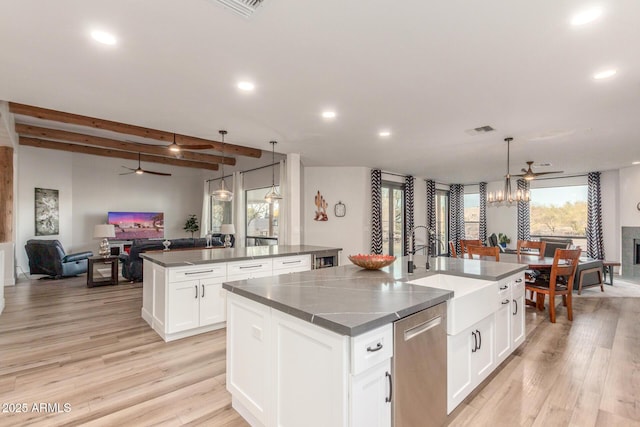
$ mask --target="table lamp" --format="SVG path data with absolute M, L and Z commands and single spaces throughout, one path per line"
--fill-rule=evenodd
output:
M 235 228 L 233 224 L 222 224 L 220 229 L 220 233 L 224 235 L 225 235 L 224 243 L 224 247 L 227 248 L 231 247 L 231 235 L 236 233 L 235 232 Z
M 102 238 L 100 245 L 99 256 L 107 257 L 111 255 L 110 251 L 108 238 L 115 238 L 115 228 L 113 224 L 99 224 L 94 226 L 94 238 Z

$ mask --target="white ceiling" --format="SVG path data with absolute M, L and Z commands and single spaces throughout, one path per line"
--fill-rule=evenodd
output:
M 270 150 L 269 140 L 278 140 L 278 152 L 300 152 L 305 165 L 367 166 L 449 182 L 465 183 L 500 180 L 506 170 L 506 135 L 516 138 L 511 145 L 511 173 L 518 171 L 528 160 L 553 163 L 533 170 L 563 170 L 568 174 L 623 168 L 640 159 L 640 54 L 640 0 L 569 1 L 441 0 L 325 0 L 319 1 L 267 0 L 250 19 L 243 19 L 211 0 L 162 0 L 58 1 L 16 0 L 0 2 L 0 99 L 217 140 L 219 128 L 228 129 L 227 142 Z M 578 28 L 569 27 L 572 14 L 595 4 L 605 12 L 597 22 Z M 99 45 L 88 36 L 94 27 L 112 31 L 119 40 L 116 46 Z M 239 79 L 251 79 L 257 84 L 254 94 L 240 93 L 234 86 Z M 594 72 L 611 67 L 618 68 L 615 78 L 599 81 L 592 79 Z M 497 131 L 471 137 L 465 130 L 489 124 Z M 328 122 L 319 116 L 326 107 L 335 109 L 339 117 Z M 570 133 L 553 139 L 528 140 L 548 133 Z M 394 133 L 384 140 L 376 133 L 386 127 Z

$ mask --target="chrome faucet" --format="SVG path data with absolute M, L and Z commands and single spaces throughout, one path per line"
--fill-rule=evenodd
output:
M 423 225 L 419 225 L 414 227 L 410 232 L 409 238 L 411 243 L 410 248 L 408 255 L 408 273 L 413 273 L 415 266 L 413 262 L 413 256 L 417 250 L 426 249 L 427 260 L 426 263 L 426 269 L 428 270 L 430 269 L 429 260 L 429 235 L 431 231 L 427 226 Z M 415 245 L 415 231 L 420 228 L 424 228 L 427 232 L 427 239 L 426 244 L 420 247 L 416 248 Z

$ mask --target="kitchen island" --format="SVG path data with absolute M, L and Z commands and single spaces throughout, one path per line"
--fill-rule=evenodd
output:
M 226 292 L 222 287 L 223 281 L 246 279 L 298 272 L 307 271 L 320 264 L 318 260 L 333 259 L 337 260 L 340 248 L 335 248 L 304 245 L 274 245 L 239 248 L 203 248 L 145 252 L 139 255 L 143 260 L 143 304 L 140 315 L 165 341 L 169 341 L 225 327 Z
M 403 405 L 412 393 L 403 386 L 393 385 L 392 357 L 394 353 L 393 323 L 446 302 L 446 342 L 444 340 L 446 383 L 439 386 L 444 396 L 445 405 L 441 415 L 445 416 L 498 365 L 498 350 L 504 359 L 524 340 L 523 287 L 522 277 L 525 266 L 505 263 L 447 258 L 431 258 L 431 271 L 425 271 L 425 257 L 415 256 L 416 269 L 409 275 L 406 259 L 401 258 L 389 267 L 375 271 L 364 270 L 354 265 L 266 278 L 223 283 L 227 293 L 227 387 L 232 395 L 233 406 L 251 425 L 329 425 L 336 426 L 391 425 L 391 405 L 393 401 L 395 425 L 398 425 L 399 391 L 403 397 Z M 427 402 L 412 402 L 419 406 Z

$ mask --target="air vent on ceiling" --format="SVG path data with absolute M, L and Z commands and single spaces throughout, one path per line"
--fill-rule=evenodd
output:
M 263 2 L 265 0 L 214 0 L 217 2 L 230 9 L 237 14 L 247 18 L 250 17 Z
M 482 134 L 490 132 L 495 131 L 495 129 L 489 125 L 485 125 L 485 126 L 478 127 L 471 129 L 466 130 L 465 133 L 469 134 L 470 135 L 475 135 Z

